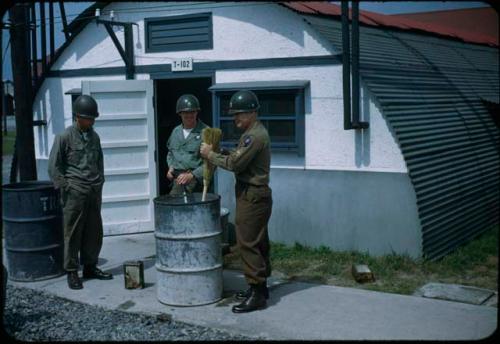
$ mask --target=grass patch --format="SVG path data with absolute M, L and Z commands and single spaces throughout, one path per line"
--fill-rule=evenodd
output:
M 277 243 L 271 243 L 271 263 L 274 273 L 281 273 L 291 280 L 308 281 L 312 282 L 401 294 L 411 294 L 417 289 L 427 283 L 434 282 L 460 284 L 495 290 L 498 288 L 498 226 L 484 233 L 479 237 L 440 260 L 432 262 L 421 259 L 413 259 L 408 256 L 393 254 L 386 255 L 379 257 L 372 257 L 365 253 L 333 251 L 326 247 L 312 248 L 297 244 L 290 246 Z M 351 269 L 353 264 L 367 264 L 377 279 L 373 283 L 359 284 L 352 278 Z M 225 268 L 242 269 L 238 251 L 235 252 L 224 257 Z
M 2 130 L 2 155 L 12 155 L 14 151 L 14 144 L 16 135 L 16 131 L 8 131 L 6 136 Z

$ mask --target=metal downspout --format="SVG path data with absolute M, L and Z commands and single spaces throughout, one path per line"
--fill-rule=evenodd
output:
M 348 1 L 342 1 L 341 6 L 342 36 L 342 46 L 343 54 L 342 58 L 343 66 L 344 121 L 344 130 L 355 129 L 365 129 L 369 127 L 368 122 L 359 122 L 360 112 L 360 91 L 359 68 L 359 3 L 355 1 L 352 2 L 352 35 L 351 39 L 352 49 L 352 82 L 353 86 L 352 95 L 352 122 L 351 119 L 351 90 L 350 84 L 351 74 L 350 47 L 349 20 L 348 16 L 349 10 Z
M 341 1 L 341 11 L 342 33 L 342 60 L 343 68 L 342 66 L 343 76 L 343 94 L 344 116 L 344 130 L 352 129 L 351 120 L 350 116 L 351 112 L 350 101 L 351 103 L 350 94 L 350 45 L 349 32 L 348 9 L 348 1 Z

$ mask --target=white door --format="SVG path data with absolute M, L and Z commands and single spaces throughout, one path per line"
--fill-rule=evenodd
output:
M 102 216 L 105 235 L 145 232 L 154 230 L 154 214 L 153 199 L 157 196 L 156 177 L 156 164 L 154 159 L 155 149 L 155 127 L 153 105 L 153 80 L 119 80 L 117 81 L 82 81 L 82 94 L 91 95 L 98 103 L 99 116 L 96 120 L 94 127 L 100 138 L 104 156 L 104 167 L 105 181 L 103 189 Z

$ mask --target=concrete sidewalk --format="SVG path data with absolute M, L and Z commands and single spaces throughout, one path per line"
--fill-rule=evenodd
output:
M 114 279 L 110 281 L 89 280 L 84 282 L 84 290 L 70 290 L 67 286 L 65 276 L 43 281 L 26 283 L 9 281 L 11 284 L 45 291 L 61 297 L 107 308 L 154 315 L 165 314 L 175 320 L 216 328 L 252 337 L 261 337 L 274 340 L 461 340 L 476 340 L 490 336 L 497 329 L 497 308 L 417 297 L 298 282 L 286 282 L 275 277 L 270 278 L 271 293 L 267 309 L 245 314 L 233 314 L 230 309 L 236 302 L 232 296 L 234 291 L 247 287 L 240 271 L 224 270 L 224 297 L 219 303 L 194 307 L 175 307 L 164 305 L 157 300 L 155 258 L 155 241 L 153 233 L 131 235 L 105 237 L 99 265 L 104 270 L 114 273 Z M 146 288 L 134 290 L 124 289 L 123 262 L 128 260 L 140 260 L 144 261 Z

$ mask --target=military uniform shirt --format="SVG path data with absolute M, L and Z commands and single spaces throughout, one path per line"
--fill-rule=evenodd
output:
M 234 172 L 237 181 L 256 186 L 266 186 L 269 184 L 270 162 L 270 139 L 267 131 L 260 121 L 256 121 L 241 137 L 237 148 L 228 155 L 224 155 L 211 151 L 208 156 L 208 160 L 213 164 Z
M 198 119 L 197 125 L 192 129 L 187 138 L 184 138 L 183 127 L 182 123 L 174 129 L 167 143 L 167 147 L 169 151 L 167 155 L 167 165 L 177 170 L 191 170 L 196 179 L 200 181 L 203 179 L 203 161 L 199 153 L 200 146 L 202 141 L 201 133 L 202 129 L 209 127 Z
M 48 172 L 56 188 L 63 188 L 69 185 L 79 191 L 86 192 L 90 190 L 92 186 L 101 186 L 104 182 L 103 154 L 98 134 L 91 127 L 88 131 L 85 139 L 82 131 L 79 130 L 75 122 L 73 125 L 65 129 L 63 133 L 57 135 L 50 153 L 48 168 Z

